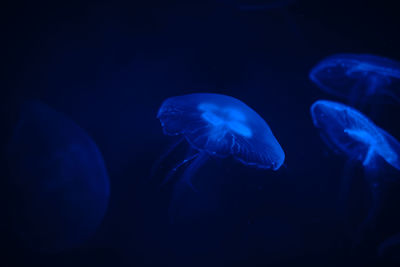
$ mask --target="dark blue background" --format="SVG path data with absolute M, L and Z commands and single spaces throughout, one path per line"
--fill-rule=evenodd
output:
M 400 262 L 400 247 L 394 248 L 381 257 L 376 256 L 376 246 L 386 238 L 400 231 L 398 209 L 400 185 L 391 183 L 385 196 L 385 207 L 375 227 L 361 247 L 352 250 L 349 235 L 364 218 L 369 206 L 368 189 L 364 182 L 362 171 L 356 168 L 349 207 L 351 214 L 348 221 L 338 213 L 337 197 L 345 159 L 332 154 L 322 142 L 310 119 L 309 108 L 314 101 L 321 98 L 339 100 L 324 93 L 308 80 L 308 72 L 322 57 L 341 52 L 376 54 L 400 60 L 400 22 L 395 3 L 380 1 L 370 4 L 363 1 L 298 1 L 287 8 L 261 11 L 241 11 L 225 1 L 155 1 L 108 1 L 52 2 L 30 1 L 4 4 L 1 17 L 2 75 L 1 98 L 2 146 L 6 145 L 16 121 L 20 104 L 27 99 L 38 99 L 68 116 L 88 132 L 102 151 L 110 177 L 111 193 L 109 209 L 97 234 L 81 247 L 58 254 L 38 254 L 20 246 L 11 229 L 10 211 L 12 207 L 6 179 L 2 179 L 1 198 L 3 218 L 1 224 L 2 266 L 302 266 L 390 266 Z M 158 180 L 148 178 L 153 163 L 173 139 L 164 136 L 155 114 L 164 98 L 193 92 L 210 92 L 226 94 L 238 98 L 256 110 L 268 123 L 286 153 L 286 166 L 277 172 L 255 170 L 230 160 L 211 160 L 193 177 L 200 193 L 188 194 L 184 209 L 188 216 L 172 226 L 167 217 L 168 202 L 171 196 L 171 185 L 158 191 Z M 394 136 L 400 138 L 399 116 L 400 109 L 394 105 L 385 105 L 375 122 Z M 2 177 L 8 177 L 4 167 Z

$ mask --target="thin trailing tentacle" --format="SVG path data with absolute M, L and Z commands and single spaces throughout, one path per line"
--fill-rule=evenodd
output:
M 181 181 L 185 183 L 190 186 L 193 190 L 197 192 L 191 181 L 192 178 L 194 173 L 208 160 L 208 156 L 206 152 L 201 152 L 199 156 L 196 160 L 193 161 L 190 165 L 185 171 L 182 177 Z
M 366 96 L 365 87 L 365 80 L 361 79 L 359 79 L 356 83 L 351 89 L 349 93 L 348 99 L 348 103 L 352 106 L 356 107 L 361 110 L 363 110 L 365 107 L 365 100 Z
M 175 184 L 172 194 L 172 198 L 170 203 L 168 212 L 170 221 L 172 223 L 174 223 L 175 219 L 179 212 L 179 207 L 181 207 L 183 202 L 182 201 L 182 197 L 186 191 L 187 188 L 191 188 L 194 192 L 198 192 L 192 184 L 191 180 L 195 172 L 208 160 L 208 156 L 206 152 L 201 152 L 196 155 L 196 159 L 188 166 L 183 174 L 181 179 Z
M 184 139 L 184 137 L 181 137 L 179 140 L 174 143 L 165 151 L 163 153 L 153 165 L 151 170 L 150 177 L 151 178 L 153 178 L 155 175 L 160 166 L 171 153 L 181 144 Z
M 366 235 L 369 235 L 371 229 L 375 224 L 378 217 L 382 202 L 382 187 L 381 182 L 376 179 L 381 178 L 378 174 L 377 170 L 375 165 L 373 168 L 369 168 L 365 169 L 365 177 L 369 185 L 372 197 L 372 203 L 370 208 L 366 217 L 361 224 L 358 229 L 355 237 L 354 244 L 355 246 L 361 243 L 361 241 L 365 239 Z
M 179 168 L 186 164 L 187 163 L 193 160 L 197 157 L 198 157 L 200 153 L 196 153 L 186 158 L 175 165 L 168 173 L 161 184 L 159 185 L 162 186 L 169 182 L 173 177 Z
M 367 217 L 366 217 L 358 228 L 355 236 L 354 245 L 355 246 L 359 245 L 366 237 L 370 232 L 371 228 L 375 223 L 377 219 L 381 204 L 380 194 L 376 191 L 371 194 L 373 194 L 372 199 L 372 205 L 369 210 L 368 213 Z
M 343 171 L 339 194 L 338 198 L 339 206 L 339 211 L 343 217 L 346 217 L 347 215 L 348 210 L 347 209 L 351 187 L 353 181 L 353 177 L 355 165 L 354 161 L 349 159 L 345 164 Z

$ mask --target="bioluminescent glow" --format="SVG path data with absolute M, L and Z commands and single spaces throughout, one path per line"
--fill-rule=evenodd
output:
M 251 165 L 259 168 L 277 170 L 284 162 L 285 155 L 280 145 L 274 136 L 268 125 L 255 111 L 239 100 L 229 96 L 209 93 L 198 93 L 168 98 L 162 103 L 157 116 L 161 123 L 164 133 L 168 135 L 180 135 L 184 137 L 195 152 L 189 155 L 174 167 L 164 181 L 168 181 L 176 171 L 180 167 L 188 162 L 191 162 L 185 171 L 179 183 L 175 184 L 175 191 L 172 203 L 175 202 L 180 193 L 182 182 L 191 186 L 191 178 L 196 170 L 202 166 L 210 156 L 223 157 L 231 156 L 246 165 Z M 170 204 L 173 209 L 174 204 Z
M 377 126 L 363 114 L 355 109 L 343 104 L 331 101 L 323 100 L 318 100 L 311 107 L 311 113 L 314 125 L 319 129 L 324 141 L 336 151 L 344 153 L 349 159 L 353 159 L 361 161 L 365 167 L 371 167 L 375 166 L 374 159 L 378 156 L 395 168 L 400 170 L 400 160 L 399 156 L 400 150 L 400 143 L 389 134 Z
M 310 73 L 310 79 L 319 87 L 328 93 L 348 99 L 351 104 L 356 104 L 365 100 L 365 98 L 378 95 L 387 95 L 396 101 L 400 101 L 400 93 L 397 89 L 400 82 L 400 63 L 390 59 L 372 55 L 362 54 L 337 54 L 324 59 L 313 68 Z
M 331 101 L 323 100 L 318 100 L 311 107 L 311 114 L 314 125 L 318 128 L 325 143 L 335 151 L 344 154 L 350 163 L 353 160 L 362 162 L 365 175 L 365 179 L 369 186 L 372 194 L 372 205 L 367 217 L 359 228 L 354 241 L 358 244 L 363 237 L 366 230 L 373 220 L 374 221 L 380 208 L 381 197 L 382 191 L 379 189 L 384 180 L 381 176 L 384 168 L 381 163 L 386 162 L 395 169 L 400 170 L 400 161 L 399 157 L 400 149 L 400 143 L 388 133 L 374 124 L 373 122 L 360 112 L 353 108 L 343 104 Z M 343 183 L 344 190 L 347 194 L 351 179 L 345 179 Z
M 109 180 L 101 153 L 91 138 L 78 126 L 73 121 L 37 100 L 23 104 L 21 115 L 8 148 L 8 160 L 13 187 L 15 191 L 16 210 L 14 220 L 15 229 L 24 245 L 35 250 L 46 252 L 57 252 L 80 245 L 93 235 L 102 221 L 107 208 L 109 197 Z
M 267 123 L 253 110 L 241 101 L 229 96 L 214 94 L 193 94 L 168 98 L 162 105 L 158 113 L 158 117 L 162 125 L 164 132 L 169 135 L 183 135 L 190 144 L 197 150 L 207 154 L 222 157 L 232 156 L 236 159 L 247 165 L 254 165 L 260 168 L 277 170 L 283 163 L 285 156 L 283 151 L 280 145 L 274 136 Z

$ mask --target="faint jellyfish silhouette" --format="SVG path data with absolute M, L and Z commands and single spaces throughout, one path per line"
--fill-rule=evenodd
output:
M 366 180 L 371 190 L 372 196 L 372 206 L 359 232 L 361 235 L 365 227 L 369 225 L 376 216 L 379 206 L 381 186 L 384 181 L 383 173 L 385 168 L 392 166 L 395 170 L 400 170 L 400 143 L 388 133 L 374 124 L 374 123 L 360 112 L 344 104 L 326 100 L 317 100 L 311 107 L 311 114 L 314 125 L 319 129 L 321 136 L 324 141 L 334 152 L 345 155 L 349 162 L 357 161 L 362 163 Z M 347 176 L 345 181 L 343 181 L 345 193 L 349 191 L 350 182 Z
M 310 79 L 320 88 L 330 94 L 347 99 L 348 103 L 353 106 L 363 109 L 367 103 L 373 100 L 378 96 L 386 96 L 400 103 L 400 91 L 395 89 L 400 86 L 400 63 L 387 58 L 365 54 L 337 54 L 328 57 L 319 62 L 311 71 L 309 75 Z
M 177 210 L 176 206 L 182 191 L 182 186 L 187 185 L 192 186 L 191 179 L 194 173 L 211 157 L 225 158 L 230 156 L 242 163 L 264 169 L 278 170 L 283 163 L 285 156 L 284 152 L 267 124 L 255 111 L 239 100 L 229 96 L 209 93 L 197 93 L 173 97 L 167 99 L 162 103 L 157 116 L 161 123 L 164 134 L 173 136 L 180 135 L 190 144 L 190 151 L 185 159 L 176 165 L 164 179 L 164 183 L 171 179 L 178 169 L 190 161 L 181 178 L 175 185 L 169 212 L 171 221 Z M 163 155 L 159 162 L 163 161 L 170 151 Z
M 73 121 L 42 103 L 37 101 L 30 101 L 23 105 L 20 117 L 8 146 L 7 156 L 12 188 L 15 193 L 15 210 L 13 218 L 15 230 L 24 247 L 41 252 L 54 253 L 79 246 L 94 234 L 103 219 L 107 208 L 109 197 L 109 180 L 101 153 L 91 138 L 78 126 Z

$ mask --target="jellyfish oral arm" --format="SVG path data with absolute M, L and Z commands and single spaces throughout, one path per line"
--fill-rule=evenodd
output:
M 368 150 L 366 155 L 362 163 L 364 167 L 368 166 L 372 164 L 372 160 L 374 157 L 376 153 L 375 144 L 376 142 L 374 138 L 370 134 L 365 131 L 361 130 L 358 130 L 344 129 L 344 132 L 349 135 L 349 136 L 355 140 L 368 146 Z
M 372 146 L 368 149 L 367 155 L 366 155 L 364 160 L 362 164 L 363 164 L 364 167 L 370 166 L 372 164 L 372 160 L 376 153 Z
M 375 143 L 375 139 L 367 131 L 361 130 L 354 130 L 346 128 L 345 130 L 344 128 L 344 133 L 345 133 L 355 140 L 370 146 L 374 144 Z

